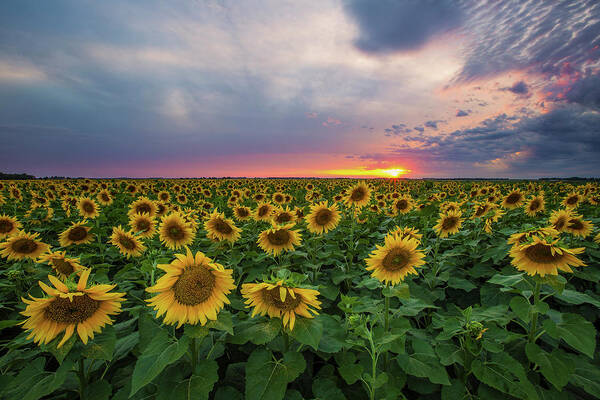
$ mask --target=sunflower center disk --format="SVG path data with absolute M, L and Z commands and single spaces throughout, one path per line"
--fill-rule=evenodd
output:
M 541 244 L 543 243 L 538 243 L 534 245 L 529 247 L 525 250 L 525 254 L 529 260 L 537 263 L 544 264 L 550 264 L 562 258 L 564 256 L 557 253 L 553 255 L 551 251 L 552 246 Z
M 259 210 L 258 215 L 262 217 L 263 216 L 267 214 L 269 209 L 267 208 L 269 207 L 261 207 Z
M 128 237 L 123 235 L 119 237 L 119 242 L 124 248 L 128 250 L 132 250 L 136 248 L 136 245 L 133 240 L 132 240 Z
M 32 240 L 25 238 L 21 238 L 14 242 L 11 247 L 16 253 L 23 254 L 28 254 L 32 253 L 36 250 L 38 246 L 36 242 Z
M 150 229 L 150 225 L 148 221 L 146 220 L 139 220 L 136 225 L 136 229 L 139 231 L 145 232 L 149 230 Z
M 401 249 L 392 249 L 384 258 L 382 262 L 383 267 L 387 270 L 392 271 L 396 271 L 401 269 L 405 267 L 408 263 L 410 259 L 409 254 L 405 250 Z
M 285 298 L 285 301 L 282 302 L 281 299 L 279 287 L 277 287 L 270 290 L 263 290 L 263 296 L 267 304 L 272 304 L 277 308 L 285 312 L 286 311 L 294 310 L 301 302 L 300 295 L 296 294 L 296 298 L 294 298 L 288 293 Z
M 396 208 L 399 210 L 403 210 L 407 208 L 408 204 L 406 200 L 401 200 L 396 203 Z
M 69 240 L 74 241 L 79 241 L 84 239 L 87 235 L 87 230 L 83 227 L 78 226 L 70 230 L 68 236 Z
M 56 298 L 45 310 L 45 316 L 46 318 L 59 323 L 67 323 L 67 324 L 83 322 L 92 316 L 100 306 L 100 301 L 92 300 L 86 293 L 82 296 L 74 296 L 72 301 L 67 298 Z
M 170 226 L 167 230 L 171 238 L 175 240 L 180 240 L 184 238 L 184 233 L 182 229 L 178 226 Z
M 578 199 L 579 198 L 574 196 L 567 199 L 567 204 L 572 205 L 577 203 Z
M 5 220 L 0 220 L 0 233 L 5 233 L 9 232 L 13 229 L 13 225 L 11 221 Z
M 85 212 L 89 213 L 93 213 L 94 211 L 94 206 L 92 204 L 88 203 L 84 203 L 82 207 L 83 208 Z
M 539 201 L 536 200 L 532 202 L 530 206 L 530 210 L 535 211 L 533 210 L 537 210 L 540 206 L 540 205 Z
M 245 209 L 239 209 L 238 211 L 238 215 L 241 217 L 245 217 L 248 216 L 248 211 Z
M 323 226 L 329 223 L 332 217 L 332 215 L 331 211 L 327 209 L 324 209 L 319 211 L 316 215 L 315 220 L 317 224 Z
M 458 218 L 456 217 L 448 217 L 444 219 L 442 225 L 442 230 L 448 230 L 453 228 L 457 225 L 458 221 Z
M 557 220 L 554 225 L 555 229 L 560 230 L 563 228 L 566 223 L 567 222 L 565 218 L 561 218 Z
M 62 259 L 53 259 L 52 262 L 57 271 L 65 275 L 69 275 L 73 273 L 74 269 L 72 265 L 68 262 Z
M 583 224 L 580 220 L 576 219 L 570 219 L 569 222 L 568 228 L 578 231 L 583 229 Z
M 176 282 L 173 287 L 175 299 L 182 304 L 193 306 L 204 302 L 212 295 L 215 284 L 215 278 L 208 268 L 201 266 L 193 266 L 185 269 L 183 273 Z
M 215 230 L 223 234 L 230 234 L 234 231 L 233 230 L 229 224 L 221 219 L 217 219 L 214 223 Z
M 145 204 L 141 204 L 136 206 L 136 212 L 140 214 L 142 213 L 146 213 L 150 214 L 151 210 L 151 208 L 149 205 Z
M 286 213 L 282 213 L 277 216 L 276 221 L 278 223 L 283 223 L 288 222 L 292 219 L 291 215 Z
M 506 202 L 509 204 L 514 204 L 518 202 L 521 198 L 521 195 L 517 193 L 512 193 L 514 194 L 511 194 L 507 197 Z
M 283 229 L 281 229 L 274 232 L 272 232 L 268 233 L 267 237 L 270 243 L 274 245 L 278 245 L 278 246 L 287 244 L 290 240 L 290 235 L 288 231 Z
M 354 201 L 359 201 L 363 199 L 365 195 L 365 193 L 363 189 L 356 189 L 352 192 L 351 197 L 351 199 Z

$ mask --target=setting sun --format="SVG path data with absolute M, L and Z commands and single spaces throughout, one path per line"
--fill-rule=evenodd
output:
M 403 168 L 383 169 L 368 169 L 364 168 L 362 169 L 342 169 L 326 170 L 321 172 L 325 174 L 332 175 L 350 177 L 360 176 L 365 177 L 387 177 L 396 178 L 402 175 L 408 174 L 412 170 Z

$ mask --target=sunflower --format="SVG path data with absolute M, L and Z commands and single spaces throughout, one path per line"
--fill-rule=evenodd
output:
M 527 242 L 531 237 L 536 236 L 546 236 L 555 237 L 559 235 L 558 231 L 551 227 L 543 227 L 541 228 L 536 228 L 523 232 L 516 233 L 511 235 L 507 241 L 507 244 L 517 245 L 521 245 Z
M 355 206 L 361 208 L 369 203 L 371 195 L 371 191 L 367 185 L 363 182 L 360 182 L 353 186 L 350 190 L 345 199 L 345 203 L 351 206 Z
M 171 198 L 170 193 L 166 191 L 160 191 L 158 194 L 158 199 L 163 202 L 169 202 Z
M 336 228 L 341 218 L 341 217 L 336 204 L 329 206 L 327 204 L 327 200 L 320 203 L 311 205 L 309 213 L 306 218 L 308 225 L 307 229 L 312 233 L 319 234 L 325 233 Z
M 128 214 L 130 217 L 136 214 L 140 214 L 145 213 L 150 217 L 155 217 L 157 212 L 157 207 L 155 202 L 145 197 L 141 197 L 130 204 Z
M 580 236 L 578 237 L 584 238 L 588 236 L 592 232 L 593 228 L 591 221 L 585 221 L 582 216 L 578 215 L 574 215 L 568 219 L 567 224 L 564 229 L 567 232 L 575 236 Z
M 292 287 L 284 284 L 282 280 L 275 283 L 249 283 L 243 284 L 241 290 L 242 296 L 246 299 L 245 304 L 249 307 L 253 307 L 252 313 L 252 317 L 258 314 L 263 316 L 268 314 L 270 318 L 281 318 L 284 328 L 288 327 L 291 332 L 295 326 L 296 315 L 308 318 L 312 318 L 319 313 L 314 309 L 320 309 L 321 302 L 316 298 L 320 294 L 317 290 Z
M 123 299 L 126 293 L 108 293 L 117 285 L 97 285 L 86 288 L 90 270 L 86 269 L 81 275 L 74 291 L 70 290 L 68 286 L 52 275 L 47 276 L 55 288 L 49 286 L 39 281 L 40 288 L 51 297 L 22 299 L 28 305 L 21 314 L 29 318 L 21 323 L 25 330 L 31 331 L 27 339 L 33 339 L 35 343 L 46 344 L 53 340 L 58 334 L 64 331 L 64 336 L 57 346 L 59 348 L 71 337 L 76 330 L 83 343 L 87 344 L 89 338 L 94 338 L 94 333 L 100 332 L 102 327 L 113 322 L 108 316 L 120 313 Z
M 149 293 L 160 293 L 147 301 L 157 312 L 156 318 L 164 314 L 164 323 L 171 325 L 177 324 L 177 329 L 185 323 L 206 325 L 207 320 L 217 320 L 217 314 L 229 301 L 226 296 L 235 288 L 234 281 L 232 277 L 233 270 L 225 268 L 198 251 L 194 257 L 188 248 L 186 255 L 180 254 L 175 255 L 176 259 L 169 264 L 157 266 L 167 273 L 159 278 L 155 285 L 146 289 Z
M 418 229 L 410 227 L 400 227 L 396 226 L 393 230 L 389 232 L 389 235 L 395 235 L 400 237 L 401 239 L 408 238 L 420 241 L 422 237 L 422 234 L 420 234 Z
M 96 218 L 99 214 L 99 208 L 96 202 L 92 199 L 85 197 L 80 197 L 77 205 L 80 213 L 84 218 L 88 218 L 92 219 Z
M 571 209 L 576 208 L 583 199 L 583 198 L 579 193 L 575 192 L 570 192 L 564 199 L 562 203 L 565 207 Z
M 272 213 L 272 221 L 276 224 L 280 225 L 284 225 L 290 223 L 295 222 L 296 216 L 294 212 L 290 210 L 286 207 L 276 207 Z
M 42 254 L 48 251 L 50 247 L 49 245 L 38 240 L 38 233 L 29 233 L 18 231 L 18 232 L 8 237 L 6 241 L 0 244 L 0 255 L 1 255 L 9 260 L 21 260 L 27 258 L 34 260 L 38 258 Z
M 411 198 L 409 197 L 403 197 L 394 201 L 392 208 L 393 213 L 395 214 L 399 213 L 404 214 L 410 212 L 413 207 L 413 202 Z
M 150 216 L 146 213 L 142 213 L 140 214 L 135 214 L 130 217 L 129 225 L 131 226 L 133 232 L 137 233 L 136 237 L 137 236 L 141 238 L 149 238 L 154 236 L 156 232 L 156 223 L 155 218 Z
M 417 274 L 415 267 L 420 267 L 425 264 L 423 251 L 417 249 L 419 242 L 411 238 L 403 238 L 397 235 L 387 235 L 383 246 L 377 245 L 375 249 L 365 261 L 367 265 L 366 271 L 373 271 L 371 276 L 379 280 L 385 284 L 391 283 L 393 285 L 397 284 L 404 280 L 408 273 Z
M 525 208 L 525 211 L 528 216 L 533 217 L 537 215 L 539 213 L 543 212 L 545 208 L 544 203 L 544 198 L 542 195 L 538 195 L 531 198 L 527 204 Z
M 0 240 L 15 233 L 22 227 L 21 223 L 17 219 L 16 217 L 11 217 L 7 215 L 0 215 Z
M 502 207 L 509 209 L 514 209 L 520 206 L 523 202 L 525 197 L 524 196 L 522 192 L 518 190 L 513 190 L 505 197 L 502 203 Z
M 65 281 L 71 274 L 76 273 L 80 275 L 82 271 L 87 269 L 79 263 L 79 258 L 68 258 L 65 251 L 57 251 L 44 254 L 40 255 L 40 261 L 45 262 L 52 267 L 55 273 L 61 280 Z
M 241 229 L 235 226 L 234 222 L 230 219 L 226 218 L 224 214 L 215 209 L 204 224 L 204 228 L 207 232 L 207 237 L 212 240 L 218 241 L 222 241 L 226 240 L 232 243 L 236 242 L 240 236 Z
M 487 203 L 476 203 L 474 206 L 474 212 L 470 219 L 472 219 L 481 217 L 489 211 L 491 205 L 488 201 Z
M 109 190 L 103 189 L 105 190 L 101 190 L 97 195 L 97 198 L 99 203 L 104 206 L 107 206 L 113 203 L 113 201 L 112 197 L 108 191 Z
M 274 208 L 271 204 L 267 203 L 259 203 L 254 213 L 254 219 L 257 221 L 266 221 L 271 219 L 271 215 L 274 209 Z
M 276 204 L 281 204 L 285 202 L 285 196 L 284 194 L 279 192 L 275 192 L 271 197 L 273 202 L 278 203 Z
M 434 230 L 439 234 L 437 235 L 443 238 L 451 234 L 454 234 L 458 232 L 462 224 L 463 220 L 460 212 L 450 212 L 446 214 L 441 214 L 439 219 L 437 225 L 434 226 Z
M 290 230 L 294 225 L 289 223 L 288 225 L 271 227 L 270 229 L 265 230 L 260 233 L 257 243 L 266 253 L 270 253 L 274 255 L 277 255 L 284 250 L 289 251 L 294 250 L 294 246 L 299 246 L 301 242 L 301 234 L 296 230 Z
M 234 217 L 240 221 L 248 220 L 251 216 L 251 209 L 245 206 L 236 206 L 234 209 Z
M 567 209 L 563 209 L 561 210 L 557 210 L 553 211 L 549 219 L 549 224 L 555 229 L 560 232 L 565 232 L 568 221 L 571 217 L 571 212 Z
M 159 227 L 159 235 L 161 242 L 171 249 L 176 250 L 183 246 L 189 245 L 194 239 L 195 234 L 190 224 L 186 223 L 185 218 L 179 213 L 175 212 L 163 217 Z
M 139 257 L 146 250 L 146 246 L 141 243 L 132 233 L 126 231 L 119 225 L 118 227 L 114 227 L 109 242 L 118 248 L 120 252 L 127 257 L 128 260 L 131 257 Z
M 595 243 L 600 244 L 600 232 L 593 238 L 595 239 L 593 239 Z
M 567 249 L 557 245 L 558 239 L 553 241 L 537 236 L 532 236 L 530 242 L 520 245 L 516 245 L 512 247 L 509 253 L 513 259 L 512 263 L 518 270 L 523 271 L 532 276 L 538 274 L 542 277 L 546 275 L 557 275 L 559 270 L 567 272 L 572 272 L 571 266 L 585 266 L 586 264 L 574 255 L 579 254 L 584 252 L 584 248 Z
M 72 223 L 72 225 L 59 235 L 59 242 L 62 247 L 66 247 L 74 244 L 76 245 L 89 243 L 94 240 L 94 235 L 89 232 L 91 228 L 85 225 L 86 221 L 76 223 Z

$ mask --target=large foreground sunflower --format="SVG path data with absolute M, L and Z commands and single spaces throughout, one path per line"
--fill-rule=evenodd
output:
M 249 307 L 253 307 L 252 316 L 268 314 L 270 318 L 281 318 L 285 329 L 288 325 L 291 332 L 295 326 L 296 314 L 306 318 L 313 318 L 318 312 L 314 309 L 320 309 L 321 302 L 316 299 L 319 294 L 317 290 L 292 287 L 287 286 L 281 281 L 274 283 L 249 283 L 243 284 L 241 290 L 242 296 L 246 299 L 245 304 Z
M 240 236 L 241 229 L 235 226 L 234 222 L 230 219 L 226 218 L 224 214 L 215 209 L 213 212 L 205 222 L 204 227 L 207 232 L 207 237 L 212 240 L 219 241 L 228 241 L 232 243 L 236 242 Z
M 541 276 L 550 275 L 557 275 L 559 270 L 567 272 L 572 272 L 571 266 L 577 267 L 586 265 L 583 261 L 577 258 L 574 254 L 579 254 L 584 252 L 584 248 L 567 249 L 557 245 L 558 240 L 550 241 L 545 238 L 541 238 L 537 236 L 533 236 L 530 242 L 520 245 L 516 245 L 512 247 L 509 253 L 513 259 L 512 263 L 518 270 L 523 271 L 532 276 L 536 274 Z
M 0 255 L 7 258 L 9 260 L 21 260 L 27 258 L 34 260 L 38 258 L 42 254 L 48 251 L 50 247 L 49 245 L 38 240 L 38 233 L 28 233 L 20 231 L 7 238 L 6 242 L 0 243 Z
M 146 289 L 149 293 L 160 293 L 147 301 L 157 312 L 157 318 L 164 314 L 164 323 L 171 325 L 177 324 L 177 328 L 186 323 L 194 325 L 200 322 L 202 326 L 209 320 L 217 320 L 217 314 L 229 301 L 226 296 L 235 288 L 234 281 L 232 277 L 233 270 L 225 268 L 198 251 L 194 257 L 188 248 L 186 255 L 180 254 L 175 255 L 176 259 L 169 264 L 157 266 L 167 273 L 158 280 L 155 285 Z
M 65 251 L 57 251 L 55 252 L 48 253 L 40 256 L 40 260 L 49 264 L 53 269 L 56 274 L 60 279 L 64 281 L 72 274 L 76 272 L 79 275 L 81 271 L 86 269 L 79 262 L 79 258 L 71 258 L 67 257 Z
M 442 214 L 439 219 L 437 224 L 434 226 L 434 230 L 439 234 L 437 235 L 443 238 L 451 234 L 454 234 L 458 232 L 462 224 L 461 212 L 455 212 L 451 211 L 446 214 Z
M 593 225 L 592 225 L 591 221 L 582 220 L 584 218 L 580 215 L 574 215 L 569 218 L 565 227 L 565 231 L 575 236 L 578 236 L 584 238 L 591 234 L 593 229 Z
M 21 223 L 14 217 L 6 215 L 0 215 L 0 240 L 15 233 L 22 227 Z
M 109 241 L 109 242 L 118 248 L 120 252 L 128 258 L 133 257 L 139 257 L 146 250 L 146 246 L 139 241 L 138 238 L 131 233 L 126 231 L 120 226 L 114 227 Z
M 336 204 L 334 204 L 328 207 L 327 202 L 323 202 L 311 205 L 309 214 L 307 215 L 306 220 L 308 224 L 308 229 L 311 233 L 320 234 L 326 233 L 330 230 L 335 229 L 339 222 L 341 217 Z
M 404 280 L 408 273 L 417 274 L 415 268 L 420 267 L 425 264 L 423 251 L 416 249 L 419 243 L 416 239 L 408 238 L 403 238 L 397 235 L 389 235 L 385 237 L 385 241 L 383 246 L 377 245 L 376 248 L 365 261 L 367 265 L 366 270 L 373 271 L 371 276 L 379 280 L 385 284 L 390 283 L 394 285 Z
M 167 246 L 168 248 L 176 250 L 183 246 L 189 245 L 194 240 L 195 234 L 191 226 L 186 222 L 184 218 L 180 213 L 175 212 L 163 217 L 159 227 L 159 235 L 161 242 Z
M 74 223 L 68 228 L 59 235 L 59 242 L 62 247 L 66 247 L 74 244 L 76 245 L 89 243 L 94 240 L 94 235 L 89 232 L 91 228 L 85 225 L 86 221 Z
M 282 226 L 275 226 L 260 233 L 257 243 L 265 252 L 277 255 L 284 250 L 289 251 L 294 250 L 294 246 L 299 246 L 301 242 L 301 234 L 296 230 L 292 230 L 293 224 L 290 224 Z
M 153 237 L 156 233 L 156 223 L 155 218 L 150 216 L 146 213 L 139 214 L 134 214 L 130 216 L 129 224 L 133 232 L 137 233 L 137 236 L 143 239 Z
M 50 342 L 59 334 L 64 331 L 65 333 L 62 339 L 58 344 L 59 348 L 71 337 L 76 330 L 83 343 L 87 344 L 89 338 L 94 338 L 94 333 L 100 332 L 102 327 L 113 322 L 108 316 L 119 314 L 125 293 L 108 293 L 117 285 L 97 285 L 86 288 L 90 270 L 87 269 L 81 275 L 75 290 L 70 290 L 69 287 L 53 276 L 48 276 L 55 289 L 39 281 L 40 286 L 50 297 L 22 299 L 28 305 L 21 314 L 29 318 L 22 323 L 24 329 L 31 331 L 27 339 L 33 338 L 34 342 L 40 344 L 45 344 Z

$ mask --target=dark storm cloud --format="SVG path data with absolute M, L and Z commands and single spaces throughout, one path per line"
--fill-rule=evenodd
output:
M 454 2 L 443 0 L 436 1 L 430 0 L 380 0 L 376 1 L 366 0 L 347 0 L 344 4 L 348 13 L 356 22 L 359 28 L 359 35 L 354 44 L 359 49 L 368 53 L 387 53 L 417 49 L 423 45 L 434 36 L 448 31 L 460 26 L 462 19 L 461 11 Z
M 600 74 L 592 74 L 577 81 L 570 87 L 565 96 L 566 101 L 597 109 L 600 109 Z
M 527 95 L 529 91 L 528 85 L 523 81 L 519 81 L 514 83 L 511 87 L 501 88 L 500 90 L 510 91 L 511 92 L 518 95 Z

